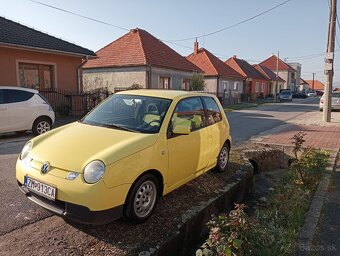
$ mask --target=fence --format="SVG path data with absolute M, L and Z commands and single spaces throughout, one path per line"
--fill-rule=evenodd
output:
M 54 89 L 49 89 L 41 90 L 40 92 L 48 101 L 57 115 L 62 116 L 66 116 L 70 115 L 75 116 L 82 116 L 84 115 L 96 106 L 102 101 L 112 94 L 106 88 L 102 88 L 91 91 L 78 94 L 73 93 L 65 90 L 52 88 Z
M 101 102 L 112 94 L 107 88 L 101 88 L 79 94 L 77 94 L 64 90 L 56 88 L 51 89 L 47 89 L 39 91 L 48 101 L 57 115 L 60 116 L 82 116 L 91 110 Z M 229 90 L 225 90 L 227 91 L 217 93 L 215 92 L 205 92 L 213 95 L 217 95 L 220 101 L 224 105 L 231 105 L 236 104 L 240 102 L 240 96 L 237 91 Z M 132 88 L 126 87 L 114 87 L 114 93 L 131 89 Z

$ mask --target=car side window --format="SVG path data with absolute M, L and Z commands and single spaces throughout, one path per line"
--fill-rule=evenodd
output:
M 8 89 L 4 89 L 3 91 L 4 103 L 14 103 L 23 102 L 28 100 L 33 97 L 34 93 L 29 92 L 25 91 Z
M 209 97 L 203 97 L 203 102 L 204 102 L 207 113 L 207 119 L 208 125 L 211 125 L 218 122 L 222 120 L 222 116 L 219 108 L 217 104 L 213 98 Z
M 182 122 L 186 122 L 189 120 L 191 123 L 191 131 L 195 131 L 200 129 L 205 126 L 205 114 L 203 105 L 201 99 L 198 97 L 190 97 L 192 98 L 187 98 L 182 100 L 178 102 L 173 114 L 172 118 L 170 122 L 169 128 L 170 132 L 176 124 L 180 124 Z
M 3 90 L 0 89 L 0 104 L 4 104 Z

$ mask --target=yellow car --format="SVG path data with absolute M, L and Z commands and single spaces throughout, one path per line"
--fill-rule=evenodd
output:
M 16 176 L 19 188 L 29 199 L 60 216 L 80 222 L 91 224 L 105 224 L 122 216 L 134 222 L 141 222 L 150 217 L 160 196 L 166 194 L 213 168 L 223 172 L 227 167 L 231 141 L 228 122 L 222 107 L 216 97 L 208 94 L 165 90 L 133 90 L 114 94 L 79 121 L 53 130 L 32 139 L 24 146 L 16 164 Z

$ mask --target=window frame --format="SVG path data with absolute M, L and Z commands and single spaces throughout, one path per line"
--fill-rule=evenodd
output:
M 214 98 L 210 96 L 200 96 L 202 102 L 204 107 L 206 118 L 206 127 L 217 124 L 218 123 L 222 121 L 223 121 L 223 117 L 221 111 L 221 110 L 218 104 Z M 208 110 L 206 105 L 203 99 L 204 98 L 211 98 L 215 103 L 218 109 L 221 116 L 221 120 L 217 121 L 219 122 L 214 122 L 213 124 L 209 124 L 208 121 Z
M 168 90 L 172 88 L 171 84 L 171 80 L 172 80 L 170 76 L 161 76 L 160 74 L 158 81 L 158 88 L 166 90 Z M 165 86 L 164 79 L 168 79 L 168 86 L 166 89 Z M 161 85 L 161 79 L 163 79 L 163 83 Z
M 262 82 L 261 88 L 261 92 L 264 92 L 265 90 L 265 83 Z
M 17 86 L 21 87 L 25 85 L 21 85 L 20 73 L 19 64 L 26 64 L 37 65 L 40 67 L 38 72 L 39 74 L 39 86 L 38 90 L 50 90 L 46 88 L 45 89 L 44 80 L 44 66 L 51 66 L 52 68 L 51 81 L 51 88 L 49 89 L 54 89 L 58 88 L 57 71 L 57 64 L 54 62 L 36 61 L 24 59 L 16 59 L 16 72 L 17 82 Z
M 259 82 L 255 82 L 255 92 L 259 92 L 259 88 L 260 84 Z
M 172 134 L 171 127 L 171 125 L 172 119 L 175 113 L 176 108 L 180 102 L 181 102 L 188 99 L 194 98 L 198 98 L 200 101 L 202 105 L 204 114 L 205 120 L 203 123 L 203 126 L 193 131 L 191 131 L 191 133 L 195 132 L 207 127 L 208 125 L 206 119 L 207 121 L 207 114 L 205 106 L 201 96 L 191 96 L 180 99 L 178 102 L 177 102 L 171 115 L 168 125 L 166 135 L 167 133 L 167 139 L 176 138 L 174 137 L 183 136 L 179 134 L 177 135 Z

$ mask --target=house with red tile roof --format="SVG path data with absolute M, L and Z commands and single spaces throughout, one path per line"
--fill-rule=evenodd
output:
M 261 74 L 269 80 L 268 87 L 268 95 L 274 95 L 277 90 L 275 92 L 276 85 L 278 89 L 284 86 L 285 80 L 278 76 L 276 74 L 266 67 L 259 64 L 254 64 L 256 65 L 253 65 Z
M 255 97 L 265 97 L 268 95 L 269 91 L 269 79 L 261 74 L 257 69 L 246 61 L 242 59 L 237 58 L 235 55 L 224 62 L 227 64 L 227 65 L 235 70 L 246 78 L 244 82 L 243 89 L 243 93 L 248 94 L 251 99 L 253 100 L 257 98 Z
M 62 89 L 74 93 L 78 93 L 82 92 L 82 88 L 81 69 L 86 59 L 93 58 L 96 56 L 94 52 L 90 50 L 58 38 L 0 16 L 0 86 L 18 86 L 31 88 L 39 90 L 54 89 Z
M 309 90 L 318 91 L 322 91 L 323 93 L 325 85 L 320 81 L 318 80 L 305 80 L 306 82 L 309 86 Z
M 188 60 L 197 66 L 203 71 L 204 77 L 206 84 L 206 91 L 215 93 L 219 97 L 224 97 L 226 93 L 230 93 L 235 92 L 242 93 L 244 76 L 240 74 L 236 71 L 227 65 L 221 60 L 206 49 L 204 48 L 198 48 L 198 42 L 196 41 L 194 45 L 194 52 L 187 56 Z
M 285 80 L 284 86 L 280 88 L 278 88 L 278 92 L 281 89 L 289 89 L 293 91 L 298 89 L 299 85 L 300 85 L 301 69 L 301 64 L 299 63 L 287 63 L 282 60 L 275 55 L 273 55 L 268 58 L 260 63 L 259 64 L 266 67 L 275 73 L 276 73 L 278 69 L 278 75 L 283 79 Z
M 302 78 L 300 78 L 300 88 L 299 86 L 300 91 L 304 91 L 305 92 L 309 91 L 309 84 Z
M 179 89 L 188 89 L 193 72 L 202 72 L 199 68 L 148 32 L 141 29 L 137 28 L 131 30 L 126 34 L 101 49 L 96 52 L 98 58 L 88 61 L 84 66 L 83 72 L 84 88 L 91 89 L 99 87 L 107 87 L 113 91 L 117 87 L 128 87 L 134 84 L 138 84 L 146 88 Z

